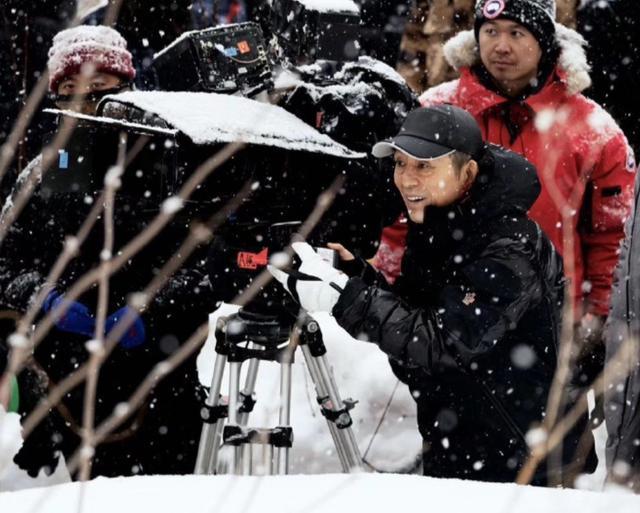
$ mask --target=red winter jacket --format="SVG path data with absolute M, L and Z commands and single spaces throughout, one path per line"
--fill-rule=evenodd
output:
M 598 105 L 579 93 L 590 84 L 581 37 L 562 26 L 557 34 L 562 51 L 555 71 L 541 90 L 519 103 L 508 104 L 507 99 L 484 87 L 469 67 L 479 61 L 473 32 L 463 32 L 445 45 L 445 52 L 451 63 L 460 70 L 460 79 L 429 89 L 420 98 L 422 105 L 445 103 L 457 105 L 469 111 L 479 123 L 485 140 L 522 154 L 537 167 L 543 190 L 529 213 L 564 256 L 566 274 L 573 282 L 577 306 L 584 300 L 585 311 L 607 316 L 614 268 L 617 262 L 624 221 L 631 211 L 635 168 L 634 158 L 625 136 L 612 118 Z M 388 276 L 398 274 L 406 225 L 397 223 L 384 232 L 376 263 Z M 505 114 L 522 126 L 519 135 L 513 139 L 504 120 Z M 563 243 L 563 207 L 569 217 L 567 244 Z M 569 257 L 572 248 L 575 265 L 573 271 Z M 573 248 L 569 243 L 572 236 Z

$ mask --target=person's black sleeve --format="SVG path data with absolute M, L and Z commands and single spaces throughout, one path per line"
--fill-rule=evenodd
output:
M 0 309 L 22 312 L 26 311 L 34 294 L 44 284 L 48 270 L 55 256 L 61 249 L 47 237 L 47 226 L 52 220 L 43 218 L 44 207 L 37 197 L 32 196 L 24 210 L 10 226 L 4 239 L 0 244 Z M 32 174 L 39 173 L 40 156 L 32 161 L 18 177 L 11 193 L 4 200 L 0 214 L 0 225 L 7 222 L 9 210 L 13 208 L 14 200 Z
M 443 368 L 467 366 L 475 360 L 490 355 L 507 331 L 514 329 L 525 312 L 541 298 L 541 279 L 534 267 L 535 258 L 529 246 L 523 242 L 509 239 L 501 239 L 488 246 L 479 259 L 466 263 L 462 262 L 451 283 L 440 292 L 438 303 L 434 308 L 414 308 L 406 304 L 392 292 L 373 285 L 368 285 L 360 278 L 351 278 L 333 311 L 338 323 L 355 338 L 364 338 L 376 343 L 388 356 L 409 368 L 419 367 L 422 371 L 431 374 Z
M 358 278 L 362 280 L 362 282 L 369 286 L 376 286 L 385 289 L 391 289 L 384 276 L 384 275 L 362 257 L 358 257 L 352 260 L 340 262 L 340 270 L 344 272 L 349 278 Z

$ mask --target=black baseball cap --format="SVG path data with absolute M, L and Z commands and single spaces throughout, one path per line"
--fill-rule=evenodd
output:
M 391 156 L 395 150 L 399 150 L 418 160 L 429 160 L 438 158 L 451 153 L 455 150 L 465 153 L 477 160 L 482 154 L 485 146 L 479 126 L 473 117 L 465 110 L 452 105 L 437 105 L 437 106 L 417 108 L 408 114 L 399 132 L 394 138 L 375 144 L 372 149 L 372 153 L 375 157 L 380 158 Z

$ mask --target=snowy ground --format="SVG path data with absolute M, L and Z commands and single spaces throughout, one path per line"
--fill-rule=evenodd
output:
M 0 493 L 0 513 L 85 511 L 93 513 L 121 508 L 128 512 L 143 506 L 145 511 L 163 512 L 218 511 L 224 505 L 225 513 L 235 511 L 328 511 L 337 505 L 367 507 L 374 511 L 421 502 L 427 510 L 445 507 L 455 513 L 465 511 L 473 504 L 475 512 L 557 512 L 640 511 L 640 498 L 571 490 L 561 491 L 502 485 L 431 479 L 415 476 L 368 474 L 345 476 L 331 475 L 341 470 L 328 429 L 315 401 L 315 392 L 300 354 L 293 367 L 292 420 L 295 436 L 291 457 L 291 474 L 325 474 L 276 478 L 234 478 L 227 476 L 205 477 L 146 477 L 94 480 L 84 488 L 77 483 L 19 492 L 13 490 L 61 484 L 70 478 L 62 467 L 52 476 L 32 480 L 5 456 L 16 453 L 20 444 L 18 415 L 0 412 Z M 409 466 L 420 451 L 420 440 L 416 426 L 415 405 L 406 387 L 397 383 L 382 352 L 374 345 L 352 339 L 328 315 L 318 315 L 334 374 L 343 399 L 351 396 L 360 401 L 352 413 L 356 438 L 367 461 L 380 470 L 395 471 Z M 258 403 L 249 425 L 257 427 L 276 426 L 279 401 L 279 367 L 274 364 L 261 364 L 256 391 Z M 201 382 L 210 384 L 214 358 L 213 337 L 209 338 L 197 360 Z M 602 490 L 605 465 L 601 464 L 595 475 L 582 477 L 577 484 L 583 490 Z M 597 449 L 601 458 L 606 435 L 602 426 L 597 433 Z M 213 327 L 219 314 L 228 315 L 236 309 L 227 305 L 210 318 Z M 76 509 L 81 496 L 84 509 Z
M 640 509 L 640 497 L 616 492 L 600 493 L 572 490 L 562 490 L 454 480 L 443 480 L 413 476 L 368 474 L 352 475 L 331 475 L 269 477 L 199 476 L 163 476 L 110 479 L 100 478 L 85 484 L 73 483 L 47 488 L 0 494 L 0 511 L 14 513 L 66 512 L 83 513 L 143 512 L 164 513 L 237 513 L 333 513 L 340 511 L 393 512 L 423 511 L 427 512 L 476 513 L 637 513 Z

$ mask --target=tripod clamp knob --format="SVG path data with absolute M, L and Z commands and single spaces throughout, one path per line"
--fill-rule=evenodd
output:
M 343 408 L 339 410 L 333 409 L 333 403 L 329 397 L 319 398 L 317 400 L 320 406 L 322 415 L 329 421 L 335 424 L 338 429 L 345 429 L 350 427 L 353 423 L 353 421 L 349 411 L 353 409 L 358 402 L 357 400 L 349 399 L 343 400 Z
M 213 406 L 204 403 L 200 411 L 200 415 L 203 422 L 210 424 L 214 424 L 221 419 L 228 418 L 228 402 L 220 402 Z M 248 413 L 252 412 L 256 402 L 255 396 L 240 392 L 240 406 L 237 411 L 240 413 Z

